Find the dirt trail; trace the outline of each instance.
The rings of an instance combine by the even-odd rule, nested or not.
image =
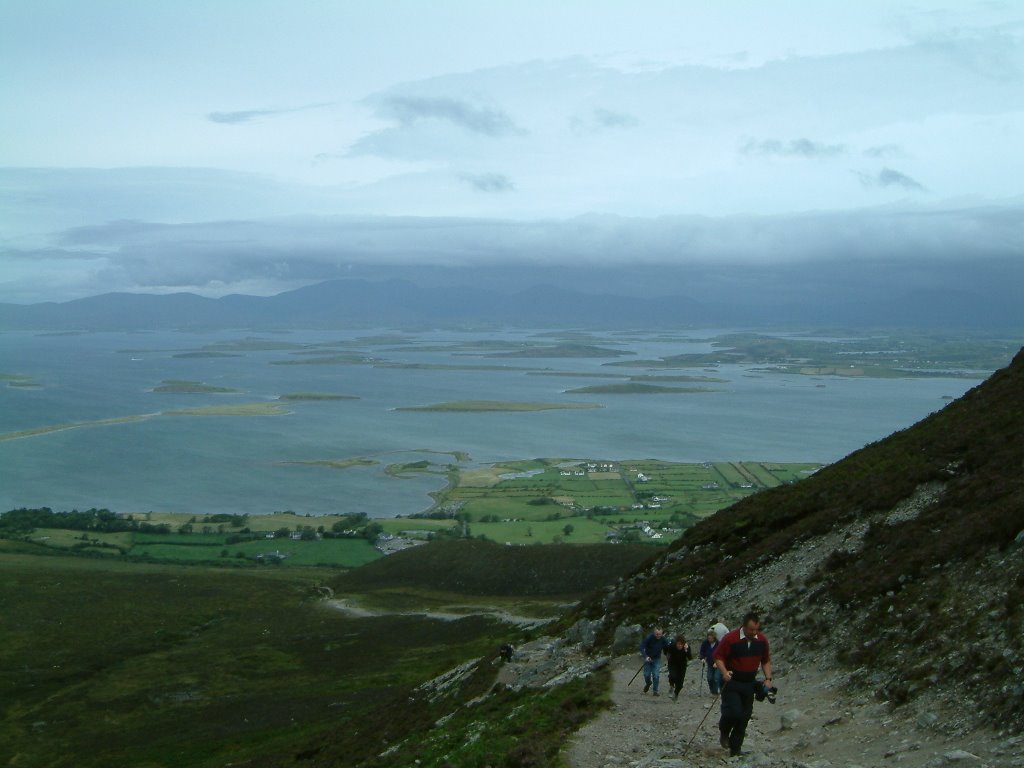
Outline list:
[[[345,598],[326,599],[325,604],[334,609],[356,618],[361,618],[391,615],[416,616],[443,621],[454,621],[476,615],[488,616],[504,623],[517,625],[528,628],[539,627],[551,622],[553,618],[541,618],[518,615],[510,612],[477,605],[462,605],[452,606],[460,611],[388,611],[371,609],[359,606],[354,600]]]
[[[718,705],[704,684],[698,694],[699,661],[691,662],[680,698],[675,702],[667,692],[667,673],[662,676],[661,696],[644,695],[642,675],[628,685],[639,666],[639,655],[619,657],[612,664],[612,707],[579,731],[566,746],[566,761],[573,768],[616,768],[623,765],[644,768],[706,768],[723,765],[800,768],[895,766],[918,768],[958,765],[969,766],[1024,766],[1024,737],[980,732],[963,738],[948,738],[932,724],[904,720],[876,700],[855,701],[837,692],[845,673],[830,673],[812,666],[780,669],[775,675],[780,694],[776,703],[756,702],[743,748],[746,755],[733,759],[719,744]],[[696,736],[684,758],[683,752],[696,730]]]

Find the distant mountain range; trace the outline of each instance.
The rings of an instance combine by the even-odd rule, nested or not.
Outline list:
[[[863,328],[891,327],[990,330],[1018,330],[1024,327],[1024,309],[1013,298],[948,286],[900,290],[896,285],[881,293],[875,286],[858,288],[819,277],[788,283],[784,290],[756,275],[737,275],[735,282],[710,280],[705,273],[702,284],[691,283],[700,300],[685,292],[665,293],[687,282],[653,269],[646,276],[653,286],[647,295],[638,290],[635,274],[616,281],[610,270],[604,283],[613,289],[595,293],[593,279],[585,283],[590,291],[548,283],[524,286],[522,277],[504,283],[493,269],[484,282],[443,284],[439,279],[425,280],[355,278],[332,280],[269,296],[231,295],[213,299],[190,293],[156,294],[111,293],[64,302],[27,305],[0,304],[0,330],[128,330],[190,328],[301,328],[463,326],[666,328],[686,326],[782,326],[805,325]]]

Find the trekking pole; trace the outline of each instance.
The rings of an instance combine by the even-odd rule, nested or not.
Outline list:
[[[632,683],[636,678],[643,671],[645,664],[646,666],[646,662],[644,662],[630,681],[627,685],[627,687],[632,684]]]
[[[716,695],[704,716],[698,725],[692,737],[682,752],[681,758],[685,757],[688,752],[700,729],[703,725],[711,711],[714,709],[714,705],[719,699],[721,694],[716,694]]]
[[[698,694],[702,693],[703,689],[703,681],[706,674],[706,665],[701,661],[700,668],[700,672],[698,675]]]

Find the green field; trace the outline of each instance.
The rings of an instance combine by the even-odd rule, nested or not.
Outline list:
[[[612,462],[552,460],[507,463],[499,466],[454,472],[451,487],[437,496],[437,508],[450,510],[460,524],[468,524],[470,534],[502,543],[523,544],[562,541],[569,543],[591,543],[608,540],[637,540],[647,543],[666,544],[696,521],[759,490],[793,482],[809,476],[819,465],[748,462],[695,464],[681,464],[651,460]],[[648,522],[652,532],[642,534],[635,524]],[[573,526],[567,535],[564,526]]]

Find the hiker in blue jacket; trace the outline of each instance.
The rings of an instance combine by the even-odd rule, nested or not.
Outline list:
[[[643,691],[645,693],[653,687],[653,695],[658,697],[659,679],[663,652],[670,643],[664,636],[664,630],[660,627],[655,627],[652,632],[645,637],[640,646],[640,653],[644,660],[643,672],[645,683]]]
[[[706,673],[709,686],[709,690],[712,695],[718,695],[721,689],[722,677],[721,673],[714,664],[714,653],[717,648],[719,640],[714,628],[708,630],[707,637],[703,642],[699,651],[699,658],[707,667]]]

